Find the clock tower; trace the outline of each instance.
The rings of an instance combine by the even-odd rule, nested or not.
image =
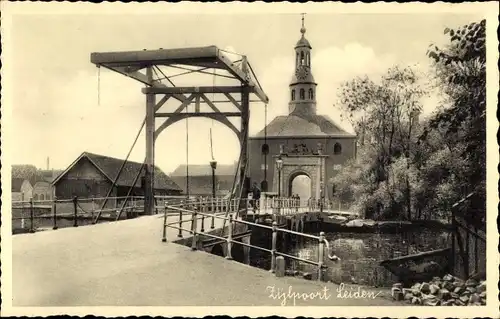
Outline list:
[[[302,19],[301,37],[295,47],[295,71],[290,84],[290,91],[289,114],[293,113],[300,116],[316,115],[316,91],[317,83],[315,83],[311,70],[311,52],[312,48],[309,42],[305,37],[306,29],[304,23],[304,15]]]

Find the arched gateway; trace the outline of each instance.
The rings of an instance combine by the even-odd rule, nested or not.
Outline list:
[[[318,199],[324,197],[326,201],[328,198],[328,192],[324,192],[324,196],[321,191],[324,190],[324,184],[326,177],[325,173],[326,155],[322,155],[320,149],[319,154],[302,155],[298,155],[282,153],[275,156],[275,162],[273,181],[273,191],[279,192],[281,196],[288,197],[293,195],[293,190],[292,185],[293,181],[297,176],[304,175],[310,178],[310,190],[311,198]]]

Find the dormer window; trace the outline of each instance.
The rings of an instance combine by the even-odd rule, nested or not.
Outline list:
[[[305,91],[302,87],[300,90],[300,99],[303,100],[305,99]]]
[[[292,89],[291,94],[291,100],[294,101],[295,99],[295,89]]]

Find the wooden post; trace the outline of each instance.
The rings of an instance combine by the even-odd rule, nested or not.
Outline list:
[[[216,198],[214,196],[211,201],[211,211],[212,215],[211,222],[211,229],[214,229],[215,227],[215,217],[216,207],[215,202]]]
[[[53,213],[53,230],[54,230],[58,229],[57,224],[57,199],[55,196],[53,199],[52,211]]]
[[[30,198],[30,231],[28,232],[33,233],[35,232],[34,221],[34,205],[33,198]]]
[[[275,272],[276,264],[276,257],[277,237],[277,222],[275,221],[273,221],[272,226],[272,240],[271,259],[271,267],[270,272],[274,273]]]
[[[325,234],[324,232],[320,232],[319,241],[319,249],[318,268],[318,281],[322,281],[323,276],[322,267],[323,269],[324,253],[324,244]]]
[[[233,221],[233,216],[231,213],[229,216],[228,232],[227,243],[227,252],[225,258],[229,260],[231,260],[233,259],[231,253],[232,245]]]
[[[193,206],[192,221],[192,230],[193,234],[192,241],[191,250],[197,250],[197,213],[196,209],[197,211],[196,205],[194,208]]]
[[[245,185],[246,187],[246,176],[248,161],[248,145],[249,123],[250,115],[249,100],[249,96],[252,89],[247,85],[243,85],[241,93],[241,127],[239,139],[241,147],[241,159],[239,180],[240,194],[246,194]],[[242,67],[243,71],[249,76],[249,68],[247,63],[246,56],[242,56]]]
[[[146,142],[145,171],[144,179],[145,183],[144,188],[144,211],[145,215],[153,215],[154,211],[153,183],[153,179],[154,147],[155,118],[155,94],[149,93],[146,96],[146,118],[145,122]],[[153,80],[153,66],[149,65],[146,69],[146,76],[150,84]]]
[[[163,231],[162,242],[167,242],[167,223],[167,203],[165,200],[164,210],[163,227]]]
[[[94,200],[94,196],[92,196],[91,201],[91,220],[94,221],[94,207],[95,203]]]
[[[204,226],[205,221],[205,217],[204,213],[206,213],[205,208],[205,206],[204,199],[200,198],[200,212],[202,213],[201,218],[201,233],[203,233],[205,231]]]
[[[455,218],[455,212],[453,206],[451,209],[451,218],[452,230],[451,237],[452,243],[451,256],[450,273],[454,275],[460,275],[456,272],[455,268],[456,264],[456,243],[455,245],[456,237],[456,232],[458,231]]]
[[[285,269],[285,261],[283,256],[279,256],[277,257],[276,258],[276,264],[275,273],[276,277],[284,277],[285,275],[286,270]]]
[[[74,197],[73,198],[74,214],[74,222],[73,227],[78,227],[77,216],[77,200],[78,200],[76,196]]]
[[[183,236],[182,230],[183,220],[183,211],[179,209],[179,228],[177,237],[180,238],[184,237]],[[181,209],[184,207],[183,202],[184,201],[181,201],[180,206]]]

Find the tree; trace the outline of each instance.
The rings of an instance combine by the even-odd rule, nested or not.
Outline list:
[[[445,29],[444,33],[449,35],[450,39],[449,45],[443,49],[434,46],[428,51],[428,55],[434,62],[436,86],[441,89],[446,97],[446,105],[432,118],[421,139],[427,139],[429,132],[438,130],[441,134],[447,145],[456,145],[451,149],[455,158],[459,158],[465,169],[455,167],[450,170],[456,179],[455,185],[457,196],[464,197],[471,192],[476,192],[476,212],[484,219],[485,211],[486,193],[485,189],[486,173],[486,57],[485,37],[486,21],[482,20],[478,23],[474,22],[456,29]]]
[[[360,156],[334,178],[334,182],[340,195],[352,198],[356,208],[368,217],[379,218],[444,218],[450,215],[452,205],[472,192],[476,193],[475,200],[466,209],[468,219],[476,222],[485,220],[486,147],[485,142],[486,133],[485,118],[486,111],[485,20],[478,23],[472,23],[456,29],[446,29],[444,33],[450,35],[450,42],[443,50],[433,45],[427,54],[433,61],[434,76],[431,84],[440,89],[444,97],[443,103],[431,117],[420,122],[416,120],[421,109],[420,100],[424,92],[418,84],[418,78],[411,68],[393,68],[378,82],[366,78],[357,78],[344,84],[340,93],[340,108],[344,110],[359,136]]]
[[[401,210],[400,204],[397,198],[400,194],[391,184],[392,165],[394,160],[402,156],[406,158],[406,170],[409,171],[411,164],[411,150],[416,140],[415,128],[417,119],[422,107],[420,100],[424,92],[419,83],[419,79],[415,71],[411,67],[402,68],[397,66],[388,70],[378,83],[366,77],[352,80],[343,84],[339,95],[340,99],[340,108],[345,111],[356,132],[362,133],[362,147],[373,150],[372,152],[374,159],[372,163],[366,163],[373,173],[375,186],[378,191],[373,191],[373,198],[367,201],[374,207],[364,207],[378,216],[385,214],[381,210],[392,216],[396,210]],[[403,196],[407,218],[411,220],[411,185],[409,181],[409,176],[406,176]],[[386,183],[381,189],[381,183]]]

